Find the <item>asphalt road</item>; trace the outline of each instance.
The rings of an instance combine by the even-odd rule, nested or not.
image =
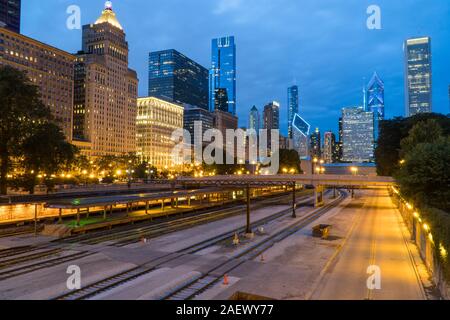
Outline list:
[[[317,300],[421,300],[426,298],[407,244],[407,237],[400,215],[393,205],[386,190],[373,190],[364,192],[364,197],[356,200],[344,210],[359,210],[358,214],[348,239],[320,282],[311,299]]]

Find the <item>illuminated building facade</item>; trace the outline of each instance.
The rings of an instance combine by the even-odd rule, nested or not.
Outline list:
[[[415,115],[415,114],[432,112],[432,65],[431,42],[431,38],[429,37],[407,39],[404,46],[405,56],[405,102],[406,100],[405,112],[407,117]]]
[[[255,106],[253,106],[250,112],[249,117],[249,122],[248,129],[255,130],[258,135],[261,128],[260,121],[260,115],[257,107]]]
[[[271,130],[279,130],[280,126],[279,118],[280,112],[280,105],[277,101],[273,101],[269,103],[264,107],[263,122],[263,128],[267,130],[267,144],[270,150],[271,146]]]
[[[149,53],[149,85],[148,96],[156,97],[179,104],[184,104],[195,105],[201,108],[208,110],[208,70],[202,66],[174,49],[161,51],[153,52]]]
[[[210,111],[220,110],[235,115],[236,113],[236,48],[234,36],[212,39],[212,61],[209,76],[209,105]],[[226,99],[225,103],[221,102],[217,102],[218,99]]]
[[[0,65],[7,65],[26,72],[31,82],[35,85],[39,87],[42,102],[50,108],[52,114],[55,118],[57,123],[61,128],[69,141],[72,139],[72,119],[74,75],[74,66],[75,56],[63,51],[22,35],[4,28],[0,28]]]
[[[327,163],[333,163],[336,161],[335,156],[335,150],[336,138],[334,133],[332,132],[325,132],[324,136],[323,153],[323,160]]]
[[[294,85],[294,86],[288,88],[288,138],[292,139],[294,138],[294,134],[293,123],[295,115],[299,112],[299,95],[298,86]]]
[[[370,162],[374,160],[374,116],[373,112],[365,111],[363,107],[351,107],[342,109],[342,120],[343,142],[343,162]]]
[[[164,170],[173,169],[180,164],[177,159],[173,159],[172,152],[177,142],[172,140],[172,133],[176,130],[183,129],[184,108],[182,106],[153,97],[148,97],[144,98],[139,98],[137,104],[136,133],[137,156],[143,161],[145,161],[160,170]]]
[[[113,156],[136,152],[136,130],[135,132],[138,81],[136,72],[128,68],[128,46],[123,29],[117,19],[110,2],[107,2],[105,8],[97,21],[93,24],[83,26],[83,50],[77,54],[75,69],[74,125],[73,130],[74,139],[80,144],[85,143],[90,144],[90,148],[82,148],[82,152],[89,156],[95,157],[109,155]]]
[[[311,158],[315,158],[320,159],[322,155],[321,142],[321,133],[318,127],[311,135],[310,138],[310,152]]]

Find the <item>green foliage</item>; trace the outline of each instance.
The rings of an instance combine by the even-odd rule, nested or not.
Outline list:
[[[25,73],[8,66],[1,66],[0,69],[0,170],[0,194],[6,194],[7,190],[7,177],[13,157],[21,157],[23,142],[32,135],[36,126],[52,119],[49,109],[41,103],[39,92],[37,87],[30,83]]]
[[[391,120],[380,121],[380,133],[375,154],[377,166],[377,171],[379,175],[388,176],[392,176],[399,166],[399,161],[402,159],[401,154],[401,141],[406,138],[413,127],[420,122],[425,122],[433,118],[441,128],[444,136],[450,135],[450,117],[439,114],[428,113],[424,114],[420,114],[407,118],[398,117]]]
[[[443,256],[440,248],[446,248],[447,251],[450,247],[450,215],[446,212],[434,208],[424,207],[422,209],[422,214],[424,218],[430,226],[432,231],[434,244],[435,257],[437,257],[441,264],[445,278],[450,282],[450,258],[447,252],[447,256]]]
[[[433,143],[422,143],[415,146],[410,152],[405,155],[405,162],[395,174],[394,176],[400,185],[402,193],[407,199],[412,199],[417,206],[425,205],[442,209],[450,212],[450,172],[449,168],[450,160],[450,137],[442,137]]]
[[[443,130],[435,119],[428,119],[430,120],[420,122],[415,125],[409,132],[408,136],[401,141],[401,150],[400,155],[403,157],[414,149],[418,144],[423,143],[432,143],[436,141],[443,136]]]
[[[279,151],[280,161],[280,166],[279,173],[284,173],[282,169],[288,169],[286,170],[290,172],[291,169],[295,169],[295,173],[300,173],[302,172],[301,167],[301,161],[298,152],[295,150],[280,149]]]

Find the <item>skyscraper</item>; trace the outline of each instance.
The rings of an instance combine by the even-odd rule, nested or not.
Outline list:
[[[321,134],[319,128],[315,128],[317,129],[311,134],[310,139],[310,152],[311,158],[321,158],[322,154],[321,145]]]
[[[21,20],[21,0],[0,0],[0,26],[20,34]]]
[[[373,161],[374,157],[374,116],[373,112],[365,111],[363,107],[350,107],[342,109],[343,142],[343,161],[348,162],[366,162]]]
[[[289,140],[294,138],[293,129],[293,123],[295,115],[299,112],[299,95],[298,86],[294,85],[294,86],[288,88],[288,136]]]
[[[374,112],[376,120],[383,120],[385,116],[385,111],[384,88],[384,83],[379,77],[377,73],[375,72],[372,77],[368,84],[367,97],[368,95],[367,102],[367,111]]]
[[[209,105],[210,111],[214,111],[220,105],[222,111],[228,112],[234,115],[236,114],[236,48],[235,41],[233,36],[229,36],[212,40],[212,61],[209,76]],[[223,103],[219,104],[215,101],[220,97],[227,97],[227,110],[223,110],[224,108]],[[219,90],[221,94],[217,94]]]
[[[431,38],[429,37],[407,39],[404,46],[405,58],[405,99],[406,103],[405,108],[405,112],[407,117],[415,115],[415,114],[432,112],[432,65],[431,42]]]
[[[194,144],[199,141],[195,141],[194,136],[195,122],[202,122],[202,138],[206,131],[213,128],[214,118],[213,114],[207,110],[196,106],[188,105],[184,105],[184,129],[188,131],[191,135],[191,144],[195,145]]]
[[[264,109],[263,121],[264,129],[268,130],[267,135],[267,137],[268,147],[271,148],[271,130],[279,130],[279,113],[280,105],[277,101],[272,101],[265,106]]]
[[[125,34],[112,8],[111,2],[107,1],[104,10],[95,23],[83,26],[83,32],[82,51],[77,54],[77,60],[75,68],[74,128],[74,139],[81,141],[82,152],[89,156],[118,155],[136,151],[136,118],[138,81],[136,72],[128,68],[128,45]]]
[[[183,128],[183,118],[184,110],[182,106],[152,97],[139,98],[137,104],[136,131],[136,137],[137,155],[143,161],[147,162],[161,171],[176,167],[182,164],[182,159],[173,159],[172,152],[176,144],[172,139],[172,134],[175,130]]]
[[[328,131],[330,132],[325,132],[324,136],[323,155],[323,160],[327,163],[334,163],[336,159],[335,158],[335,145],[336,141],[334,132]]]
[[[204,109],[208,109],[208,70],[202,66],[174,49],[154,52],[149,53],[149,84],[148,95],[160,98],[172,102],[180,104],[185,104],[194,105]]]
[[[68,141],[72,140],[74,80],[74,68],[75,56],[65,51],[53,47],[18,33],[0,27],[0,65],[7,65],[20,70],[25,71],[28,77],[33,84],[39,87],[42,102],[49,108],[57,123],[61,127]]]
[[[253,106],[250,112],[249,116],[249,120],[248,129],[250,129],[255,130],[258,135],[261,128],[260,123],[260,115],[258,110],[256,106]]]

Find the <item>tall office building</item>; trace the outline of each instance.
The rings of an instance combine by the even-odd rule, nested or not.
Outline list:
[[[343,142],[343,161],[348,162],[368,162],[374,160],[374,116],[373,112],[365,111],[363,107],[351,107],[342,109]]]
[[[293,123],[295,115],[299,112],[299,95],[298,86],[294,85],[294,86],[288,88],[288,138],[293,139],[294,137],[293,127]]]
[[[20,34],[21,20],[21,0],[0,0],[0,26]]]
[[[209,105],[210,111],[219,110],[230,113],[235,116],[236,112],[236,48],[235,41],[233,36],[229,36],[212,40],[212,62],[209,77]],[[226,98],[226,104],[215,102],[219,98]]]
[[[177,142],[172,140],[172,134],[175,130],[183,128],[184,107],[153,97],[146,97],[144,98],[139,98],[137,102],[136,133],[136,144],[137,156],[143,161],[145,161],[160,170],[175,169],[182,164],[182,157],[173,159],[172,152]]]
[[[48,106],[57,123],[61,128],[69,141],[72,141],[72,122],[73,116],[72,111],[73,107],[74,67],[75,56],[64,51],[50,46],[40,42],[4,28],[0,28],[0,65],[7,65],[26,72],[27,75],[32,83],[39,87],[42,102]]]
[[[327,164],[336,162],[335,155],[335,147],[336,141],[335,134],[332,132],[325,132],[324,136],[323,153],[323,159]]]
[[[202,66],[174,49],[161,51],[153,52],[149,53],[149,82],[148,95],[156,97],[179,104],[184,104],[195,105],[204,109],[208,109],[208,70]]]
[[[188,105],[184,105],[184,129],[190,132],[191,138],[191,144],[194,145],[196,141],[194,136],[195,130],[195,122],[201,122],[202,126],[202,138],[206,131],[213,128],[214,121],[214,117],[212,113],[202,108],[196,106]],[[203,145],[203,138],[201,142]]]
[[[258,135],[261,128],[260,121],[260,115],[258,110],[256,106],[253,106],[250,112],[249,116],[249,120],[248,129],[255,130]]]
[[[367,101],[367,111],[370,111],[374,113],[377,120],[384,120],[385,114],[385,110],[384,87],[384,83],[379,77],[377,73],[375,72],[372,77],[368,84],[367,95],[368,96]]]
[[[431,42],[431,38],[429,37],[407,39],[404,46],[405,58],[405,102],[406,100],[405,112],[407,117],[415,115],[415,114],[432,112],[432,65]]]
[[[277,101],[273,101],[269,103],[264,107],[263,124],[263,128],[267,130],[267,139],[268,147],[271,148],[271,130],[279,130],[280,126],[279,117],[279,113],[280,105]]]
[[[74,126],[74,137],[79,143],[83,153],[89,156],[119,155],[136,151],[136,117],[138,80],[136,72],[128,68],[128,45],[125,34],[112,8],[111,2],[107,1],[101,15],[95,23],[83,26],[83,33],[82,50],[77,55],[75,70]]]
[[[318,127],[311,135],[310,138],[310,152],[311,158],[316,158],[320,159],[322,157],[321,140],[321,133]]]
[[[339,119],[338,130],[339,130],[338,135],[339,133],[339,141],[336,145],[335,151],[336,155],[336,161],[338,162],[342,162],[343,160],[343,120],[342,115]]]

